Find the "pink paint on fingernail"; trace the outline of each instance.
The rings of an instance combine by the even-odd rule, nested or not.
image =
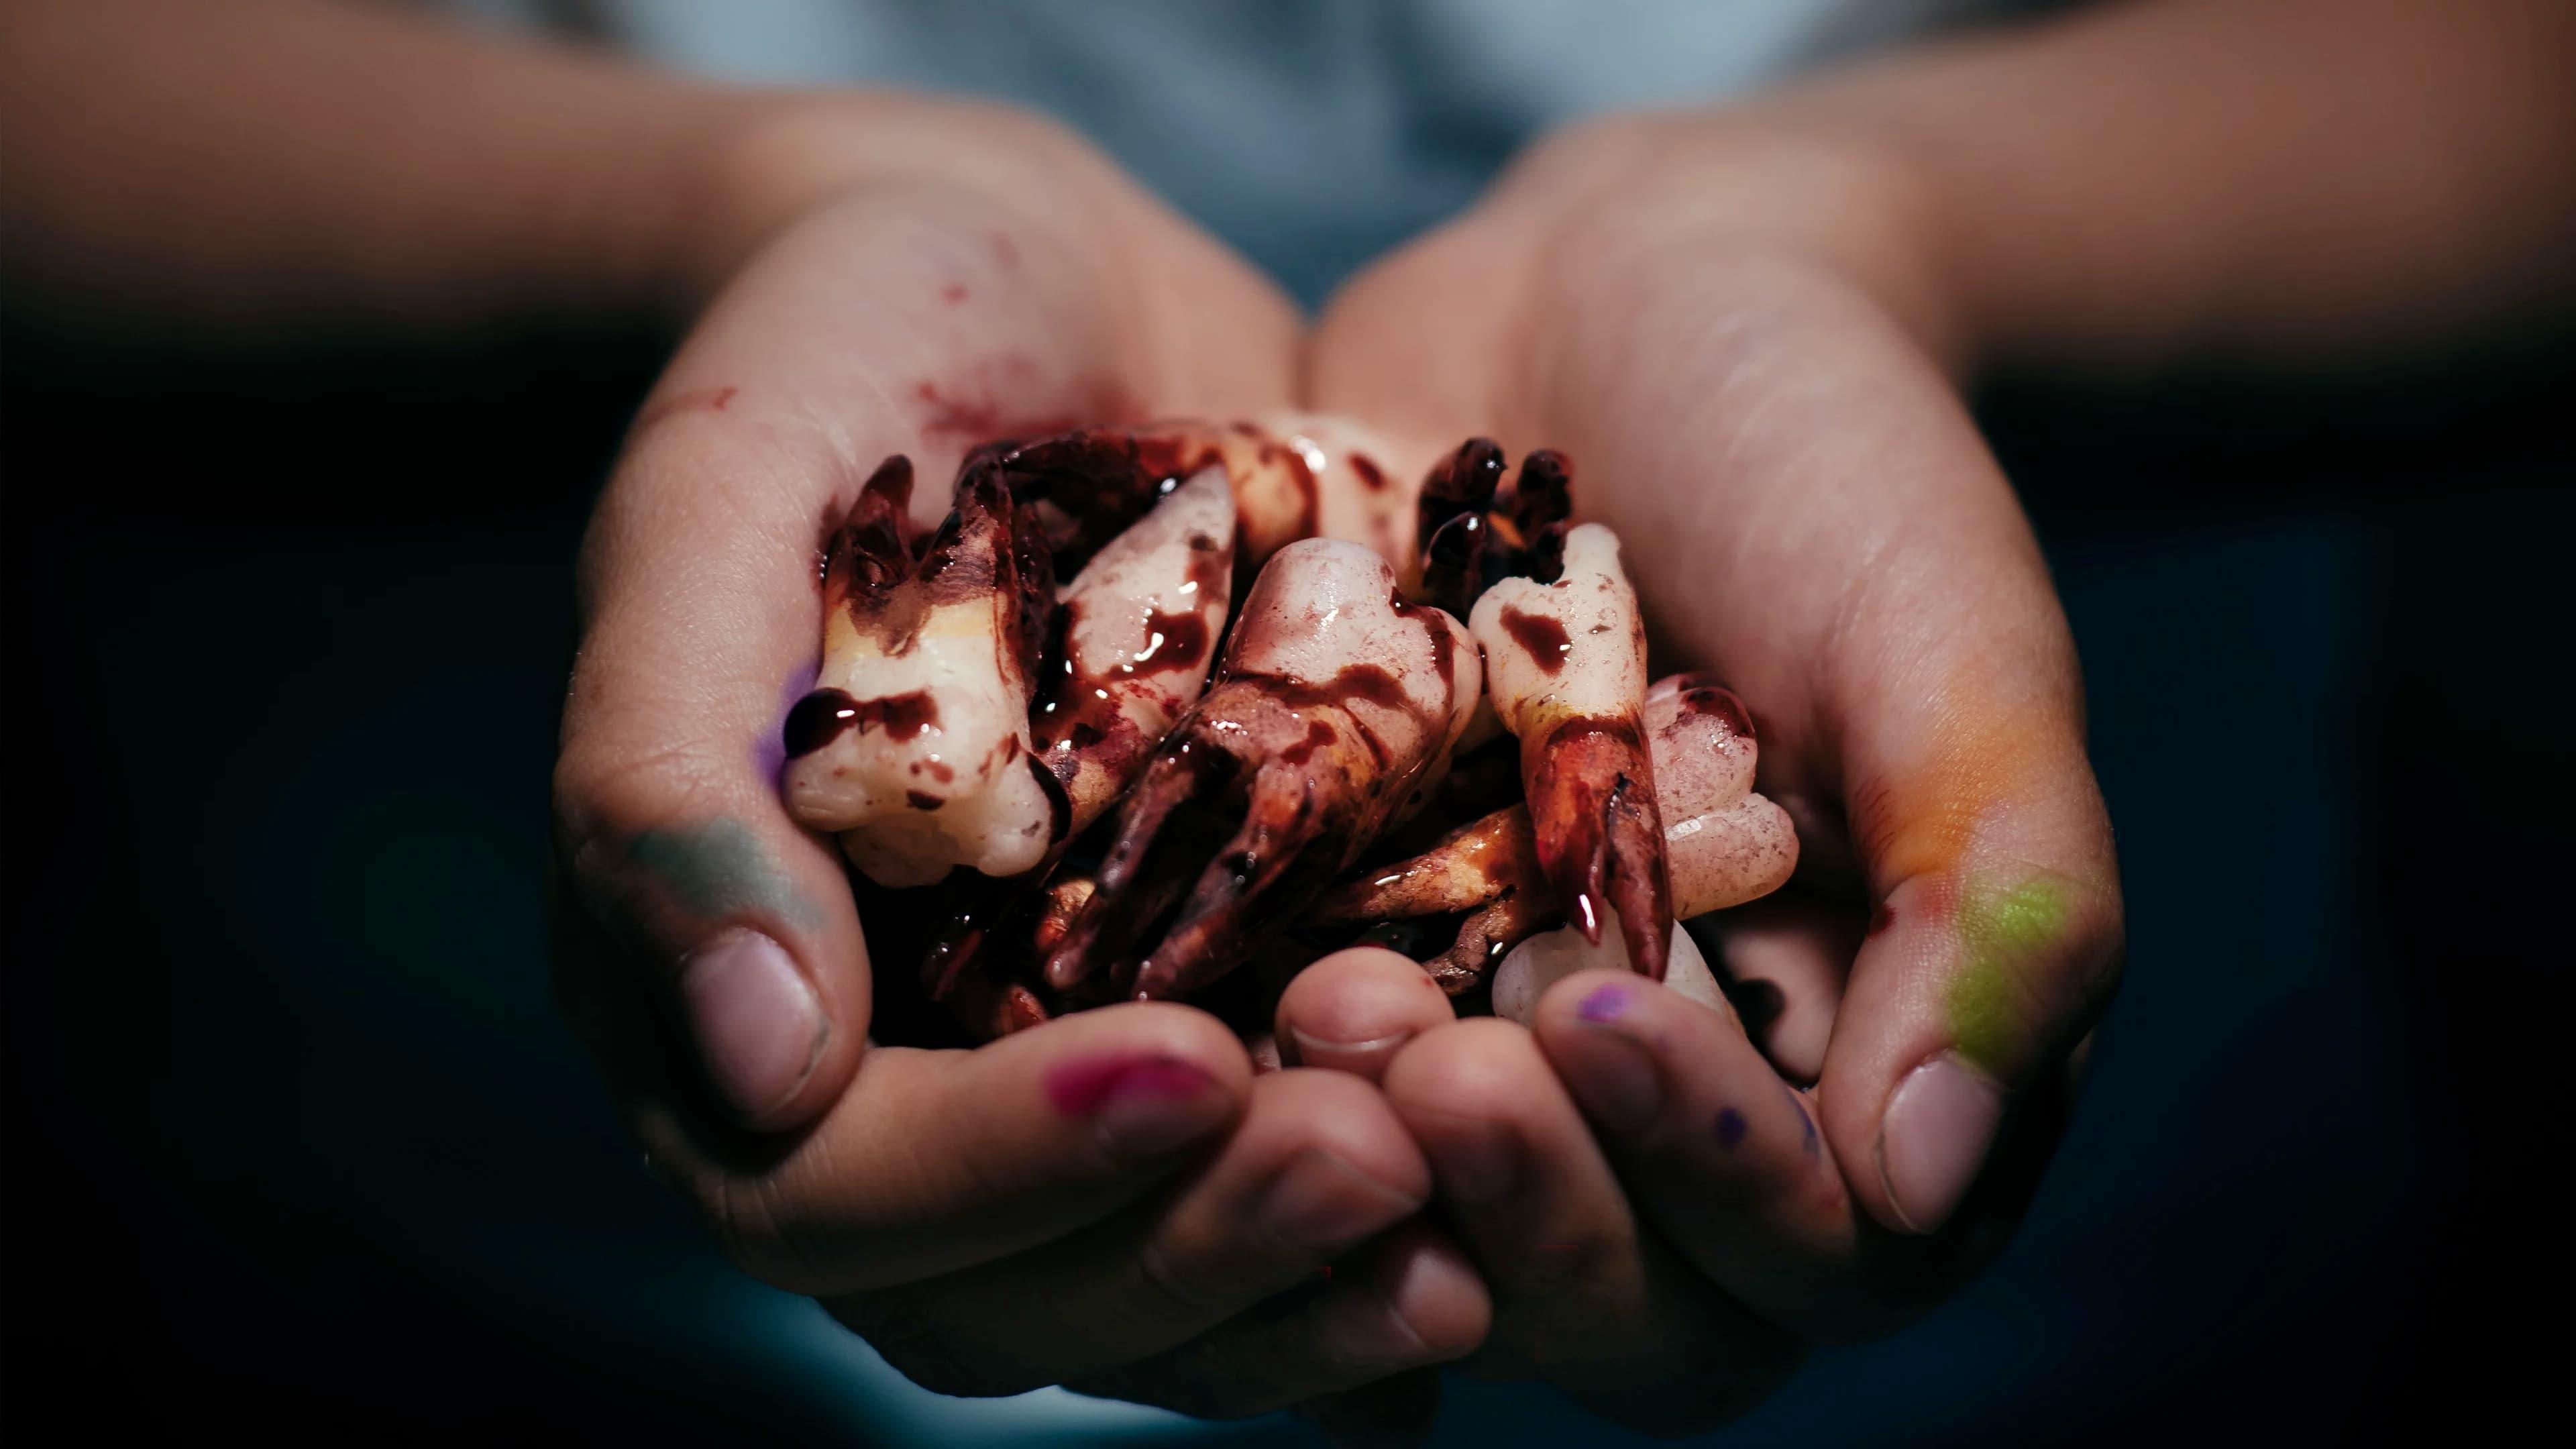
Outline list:
[[[1607,983],[1595,989],[1578,1004],[1577,1013],[1579,1020],[1591,1023],[1604,1023],[1616,1020],[1623,1014],[1628,1003],[1628,992],[1620,983]]]
[[[1066,1116],[1090,1116],[1115,1100],[1188,1097],[1203,1091],[1212,1080],[1195,1065],[1176,1058],[1160,1056],[1113,1056],[1062,1064],[1046,1075],[1045,1090],[1052,1105]]]
[[[1230,1118],[1234,1104],[1227,1094],[1211,1090],[1215,1080],[1193,1063],[1169,1056],[1114,1055],[1061,1064],[1046,1075],[1043,1086],[1049,1101],[1065,1117],[1093,1119],[1112,1151],[1127,1158],[1152,1156],[1189,1146]]]

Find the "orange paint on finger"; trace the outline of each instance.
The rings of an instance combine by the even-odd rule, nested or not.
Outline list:
[[[1909,879],[1951,875],[1964,865],[1974,838],[2023,803],[2041,798],[2053,788],[2047,778],[2070,750],[2080,752],[2080,743],[2069,739],[2065,722],[2038,711],[1970,716],[1946,714],[1928,742],[1921,762],[1881,772],[1893,776],[1862,787],[1853,802],[1852,830],[1882,894]]]

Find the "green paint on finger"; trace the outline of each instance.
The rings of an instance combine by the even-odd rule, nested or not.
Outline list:
[[[698,824],[640,832],[628,844],[629,865],[660,883],[673,905],[702,921],[718,921],[750,913],[766,913],[807,929],[819,925],[819,913],[789,882],[756,834],[740,820],[722,818]]]
[[[1944,994],[1945,1015],[1958,1052],[1975,1066],[1999,1076],[2026,1044],[2030,1031],[2021,1004],[2032,997],[2024,983],[2030,971],[2062,937],[2073,912],[2067,888],[2052,879],[2035,878],[2003,891],[1971,888],[1958,917],[1962,959]]]

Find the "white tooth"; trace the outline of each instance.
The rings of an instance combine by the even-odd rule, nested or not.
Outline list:
[[[1494,1014],[1527,1025],[1542,995],[1558,981],[1587,969],[1631,970],[1614,910],[1604,924],[1602,940],[1597,946],[1587,941],[1572,925],[1538,934],[1514,947],[1495,968],[1491,984]],[[1710,968],[1691,936],[1676,922],[1670,946],[1664,985],[1675,993],[1724,1013],[1730,1010]]]

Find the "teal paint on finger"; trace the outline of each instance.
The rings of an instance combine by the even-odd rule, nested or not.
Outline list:
[[[640,832],[627,844],[628,865],[660,883],[677,907],[700,920],[717,921],[762,912],[801,927],[812,928],[820,925],[820,912],[787,879],[757,835],[743,822],[727,817],[693,825]]]

